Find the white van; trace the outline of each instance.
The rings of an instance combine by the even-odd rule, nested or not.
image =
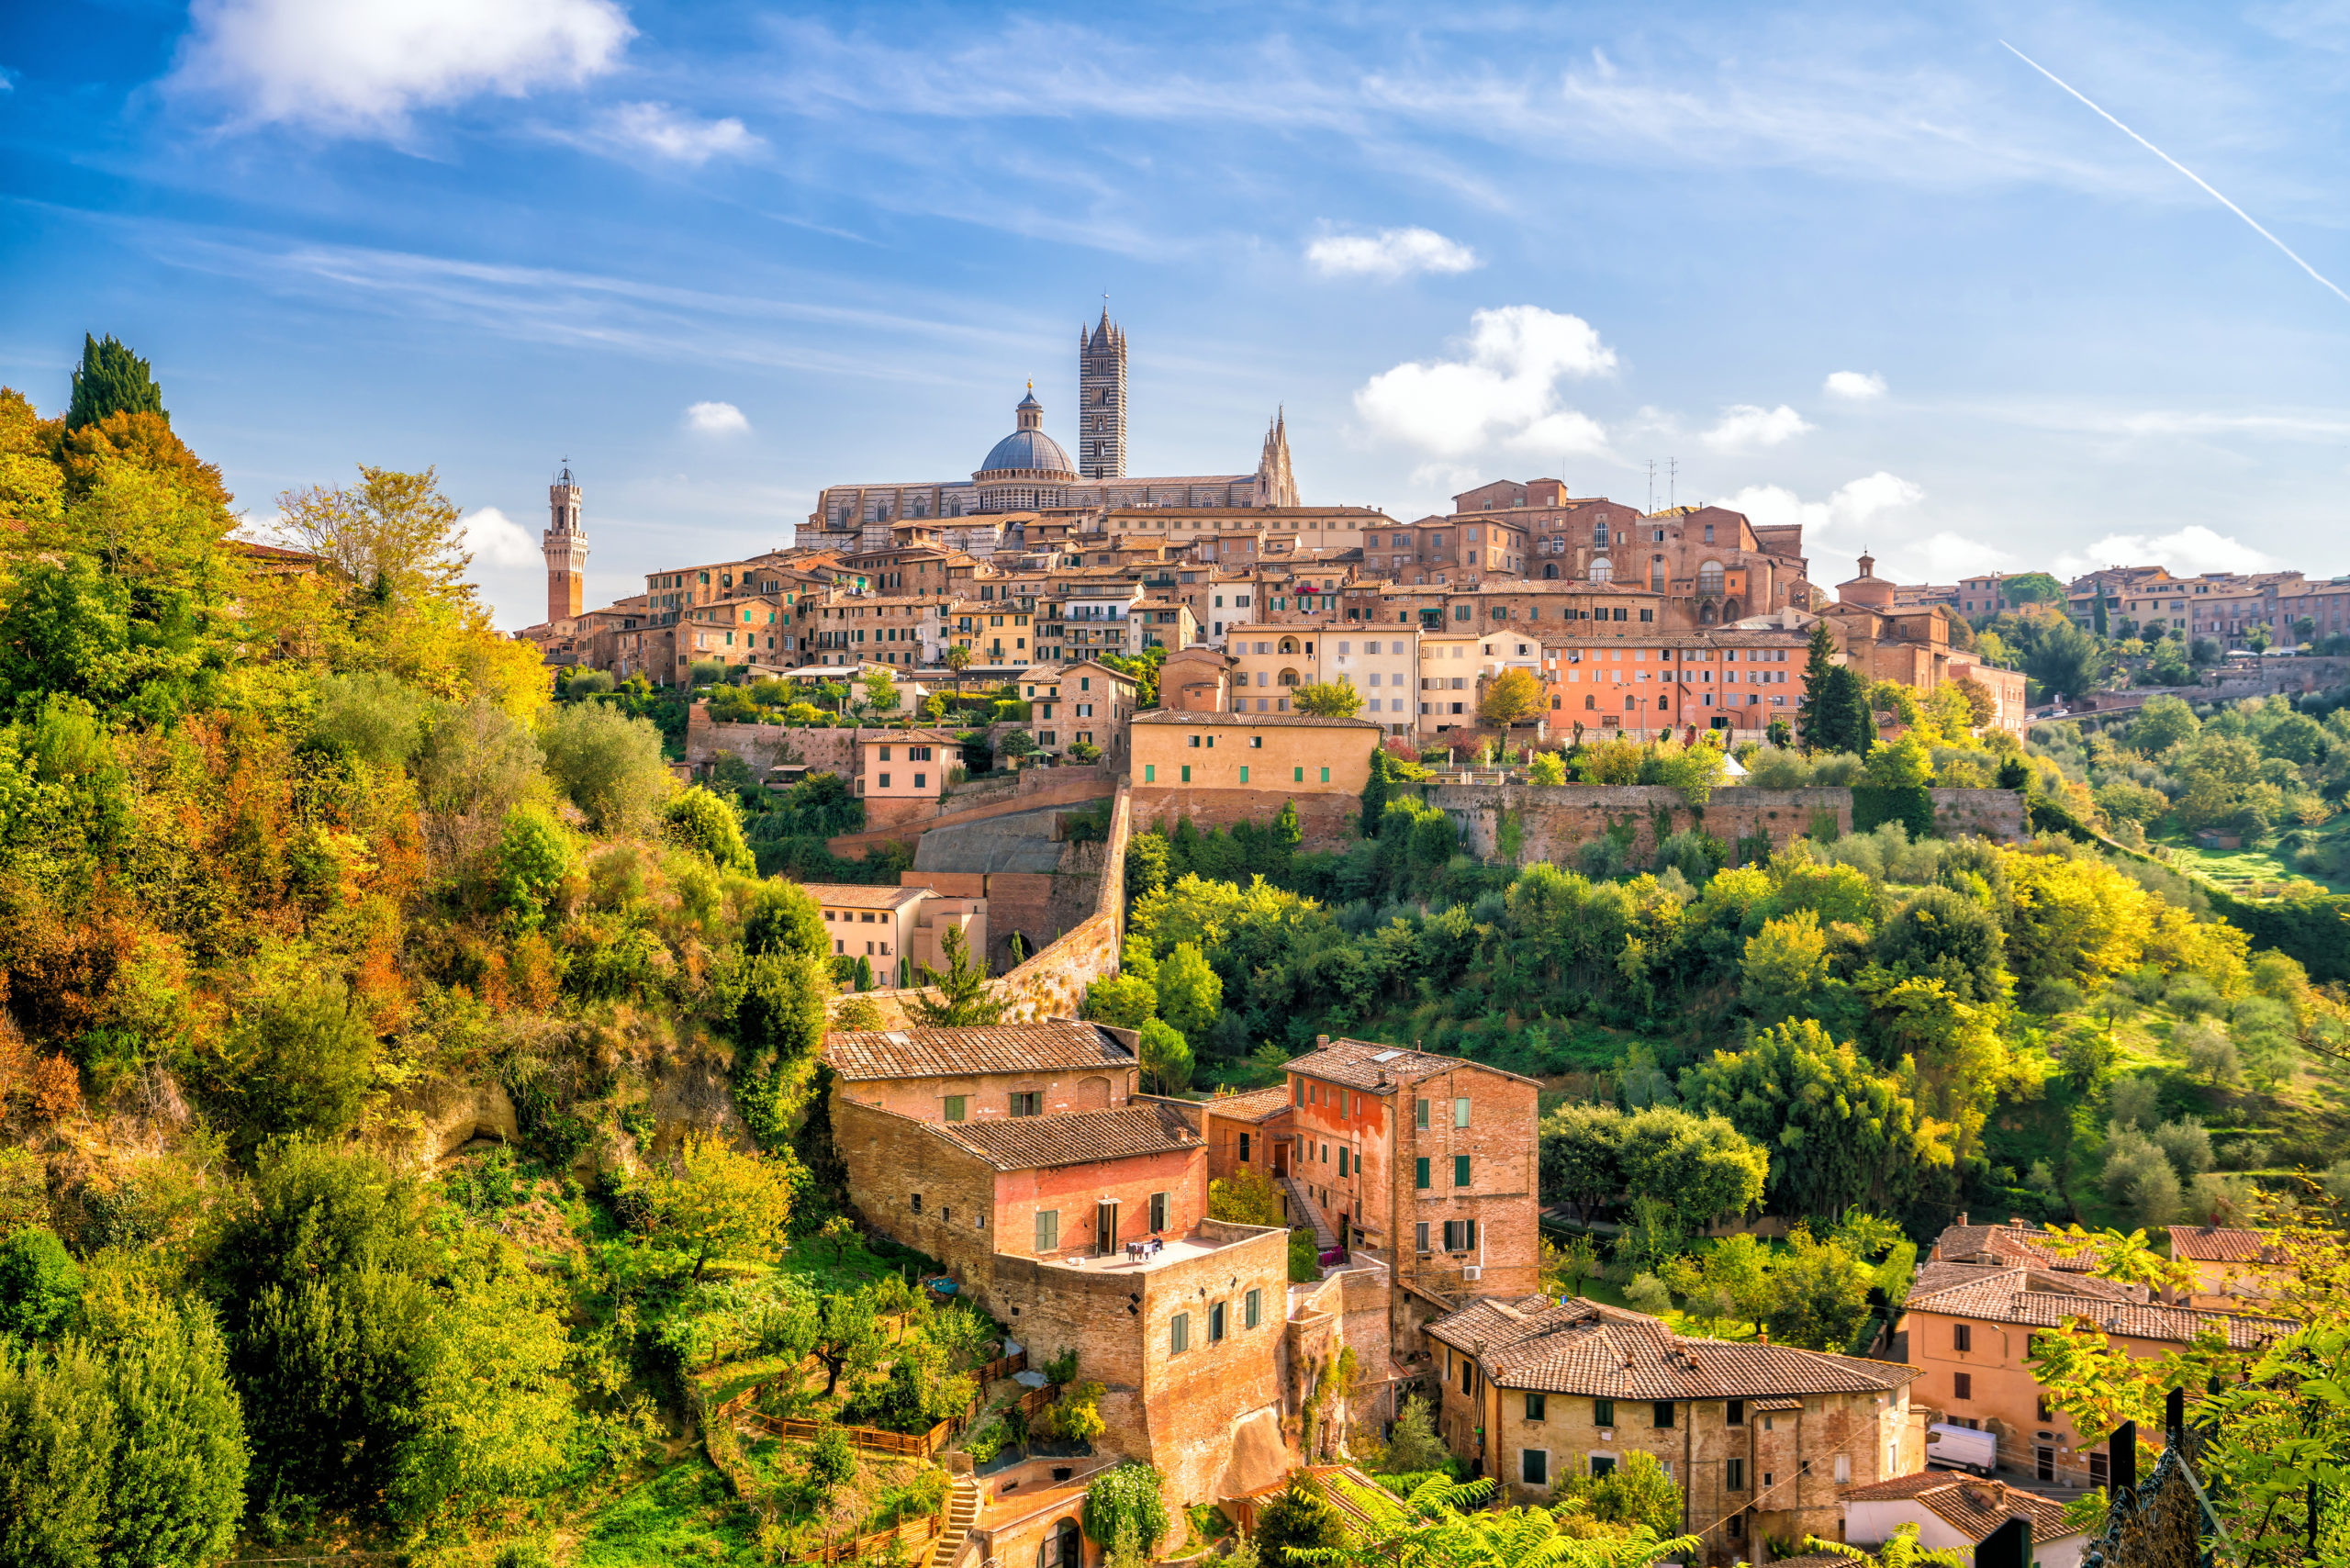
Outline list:
[[[1997,1441],[1993,1433],[1939,1422],[1930,1427],[1926,1437],[1928,1466],[1958,1469],[1986,1477],[1992,1475],[1996,1463]]]

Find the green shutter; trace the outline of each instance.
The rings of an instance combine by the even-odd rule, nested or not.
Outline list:
[[[1454,1170],[1454,1183],[1457,1188],[1464,1188],[1471,1185],[1470,1168],[1470,1157],[1466,1155],[1456,1155],[1453,1159]]]
[[[1431,1186],[1431,1177],[1430,1159],[1427,1157],[1420,1157],[1416,1161],[1416,1187],[1420,1190],[1428,1190]]]

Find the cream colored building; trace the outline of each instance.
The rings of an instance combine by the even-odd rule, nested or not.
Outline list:
[[[943,970],[948,966],[942,944],[947,929],[959,930],[974,954],[987,951],[986,899],[944,895],[929,888],[834,884],[801,884],[820,907],[834,957],[868,959],[879,986],[901,986],[913,983],[922,966]]]
[[[1418,723],[1419,633],[1411,627],[1339,626],[1326,629],[1322,640],[1328,651],[1322,663],[1327,680],[1352,685],[1365,698],[1360,716],[1378,721],[1391,736],[1413,734]]]
[[[1103,664],[1089,660],[1065,665],[1031,666],[1015,683],[1031,707],[1029,727],[1043,751],[1060,755],[1074,744],[1091,745],[1112,758],[1124,754],[1127,722],[1136,709],[1134,681]]]
[[[1278,714],[1292,711],[1291,699],[1295,688],[1324,679],[1321,646],[1332,629],[1327,623],[1272,624],[1244,622],[1228,628],[1224,648],[1233,662],[1230,689],[1233,711]]]
[[[860,740],[861,765],[856,789],[859,797],[868,801],[936,800],[946,789],[947,768],[961,761],[962,748],[959,737],[950,733],[923,730],[885,731]]]

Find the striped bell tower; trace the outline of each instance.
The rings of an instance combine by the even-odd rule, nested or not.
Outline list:
[[[1123,330],[1107,319],[1106,296],[1100,321],[1093,329],[1080,328],[1077,468],[1088,479],[1120,478],[1126,474],[1127,353]]]
[[[543,549],[548,574],[548,622],[578,617],[584,610],[584,577],[588,547],[581,523],[583,490],[575,479],[566,460],[550,488],[550,525],[543,536]]]

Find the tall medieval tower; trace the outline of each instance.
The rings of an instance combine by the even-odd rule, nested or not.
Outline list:
[[[1127,363],[1126,342],[1121,330],[1107,319],[1106,300],[1098,327],[1080,330],[1078,472],[1086,479],[1123,478],[1126,471]]]
[[[588,548],[581,524],[582,489],[575,480],[566,462],[550,490],[550,525],[542,537],[548,577],[548,622],[578,617],[584,610],[584,575]]]

